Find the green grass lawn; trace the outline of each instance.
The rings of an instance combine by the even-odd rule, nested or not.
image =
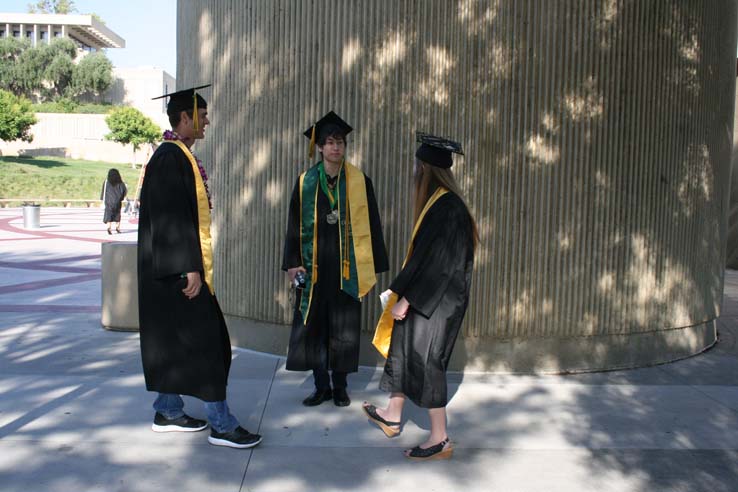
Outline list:
[[[134,194],[140,170],[131,168],[130,164],[114,164],[105,162],[81,160],[53,157],[0,157],[0,199],[32,199],[44,205],[47,200],[72,199],[94,200],[99,199],[102,185],[110,168],[115,168],[119,170],[129,190],[129,196]],[[63,205],[61,203],[49,202],[49,204]]]

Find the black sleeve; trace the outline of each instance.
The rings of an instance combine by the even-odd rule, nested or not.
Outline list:
[[[445,292],[452,277],[459,269],[463,269],[470,240],[468,212],[460,199],[450,196],[444,196],[435,203],[426,214],[413,242],[413,251],[411,257],[390,286],[392,291],[407,299],[411,307],[428,318],[433,314]]]
[[[145,198],[149,209],[153,259],[154,277],[159,278],[183,273],[203,270],[202,257],[199,240],[199,231],[196,204],[196,194],[192,169],[184,156],[179,157],[175,152],[162,153],[157,162],[149,165],[150,174],[147,171],[148,192]]]
[[[101,201],[104,199],[105,195],[105,187],[107,183],[107,181],[104,181],[101,190],[100,199]]]
[[[289,207],[288,219],[283,252],[283,259],[281,269],[285,271],[302,265],[300,229],[300,181],[299,177],[293,189]]]
[[[375,272],[378,273],[384,272],[389,270],[389,264],[383,234],[380,215],[373,188],[372,181],[367,177],[365,177],[366,185],[367,203],[369,211],[369,216],[372,244],[372,250]]]

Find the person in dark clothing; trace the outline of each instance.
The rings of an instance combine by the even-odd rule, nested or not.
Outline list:
[[[387,407],[379,408],[364,401],[363,409],[371,421],[377,424],[389,438],[399,434],[403,406],[407,397],[420,407],[429,409],[431,433],[427,441],[405,452],[406,457],[419,460],[450,458],[452,449],[446,430],[447,393],[446,370],[469,300],[475,246],[478,241],[476,226],[451,172],[452,152],[462,153],[459,143],[419,133],[420,147],[416,150],[414,204],[414,230],[407,256],[400,272],[383,295],[389,298],[375,333],[374,346],[387,358],[379,388],[391,393]]]
[[[120,174],[117,169],[112,168],[108,172],[107,179],[103,184],[100,198],[103,202],[104,206],[104,216],[103,221],[107,226],[107,233],[112,235],[111,228],[114,222],[116,226],[116,232],[120,233],[121,212],[122,202],[125,198],[127,194],[127,190],[126,186],[123,182]]]
[[[315,406],[333,398],[335,406],[347,406],[351,403],[347,391],[347,374],[358,370],[361,300],[376,283],[376,273],[388,270],[388,263],[377,205],[371,180],[361,171],[345,160],[346,137],[353,129],[332,111],[305,132],[305,136],[311,139],[311,158],[313,142],[317,144],[323,159],[299,177],[292,191],[282,267],[292,283],[298,275],[305,281],[297,295],[288,351],[286,369],[298,371],[312,370],[316,390],[302,402],[307,406]]]
[[[211,444],[236,448],[249,448],[261,443],[261,437],[242,428],[229,410],[226,400],[226,388],[231,360],[231,345],[226,325],[214,291],[212,242],[210,230],[210,200],[205,169],[190,150],[196,140],[204,138],[204,129],[209,124],[206,101],[194,89],[173,93],[166,109],[173,129],[164,133],[164,140],[148,162],[141,192],[141,203],[138,236],[138,274],[141,353],[147,390],[159,393],[153,405],[156,412],[152,429],[157,432],[183,431],[188,432],[205,430],[207,422],[185,415],[181,393],[203,399],[211,431],[208,440]]]

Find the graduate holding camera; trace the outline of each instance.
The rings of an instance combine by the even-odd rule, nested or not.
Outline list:
[[[347,136],[353,129],[332,110],[303,133],[310,141],[310,158],[316,143],[322,159],[300,176],[292,192],[282,267],[291,281],[298,287],[286,366],[287,370],[303,371],[312,370],[316,390],[302,402],[307,406],[315,406],[332,399],[337,407],[347,406],[351,403],[347,391],[347,374],[358,370],[361,300],[376,284],[376,273],[388,271],[388,262],[377,205],[371,180],[360,170],[345,160]]]

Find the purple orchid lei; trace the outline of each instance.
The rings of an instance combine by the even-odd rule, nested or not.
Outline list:
[[[209,209],[213,210],[210,191],[208,185],[208,177],[205,169],[202,164],[201,160],[193,153],[192,154],[196,161],[204,186],[208,200]],[[163,134],[163,140],[168,141],[178,140],[182,140],[178,134],[170,130],[165,130]]]

